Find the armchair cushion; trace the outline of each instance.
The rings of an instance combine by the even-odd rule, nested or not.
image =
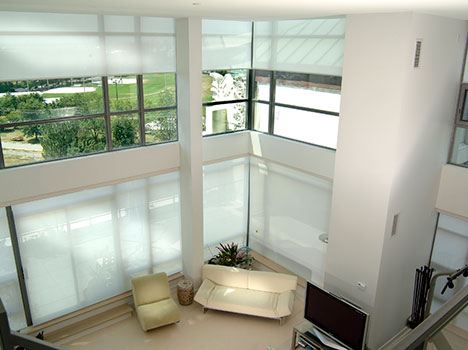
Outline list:
[[[157,273],[159,274],[148,275],[137,277],[132,280],[134,301],[136,306],[138,306],[156,302],[165,299],[170,298],[170,292],[167,275],[164,273]]]
[[[177,305],[171,297],[167,275],[163,273],[156,274],[137,277],[132,280],[133,291],[133,295],[137,317],[142,328],[145,331],[180,321],[180,312]]]
[[[172,298],[170,298],[155,303],[147,304],[136,307],[137,316],[141,326],[144,331],[170,324],[178,322],[180,319],[180,313],[179,309],[177,305]]]

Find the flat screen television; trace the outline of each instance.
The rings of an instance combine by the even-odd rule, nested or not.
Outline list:
[[[320,330],[329,335],[340,343],[354,350],[361,350],[365,348],[365,343],[367,330],[368,314],[358,308],[347,301],[332,294],[308,282],[307,285],[305,311],[304,317]]]

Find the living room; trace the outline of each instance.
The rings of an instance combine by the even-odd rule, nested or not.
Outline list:
[[[240,1],[227,16],[220,4],[183,2],[152,4],[139,0],[131,8],[107,3],[7,1],[0,3],[0,169],[1,298],[7,312],[11,328],[29,335],[68,332],[72,325],[82,330],[62,341],[66,348],[132,348],[137,340],[141,347],[216,348],[289,349],[295,327],[304,320],[307,282],[348,300],[370,315],[365,346],[375,350],[404,328],[411,309],[416,268],[428,264],[452,271],[466,264],[468,209],[466,205],[466,167],[456,156],[464,137],[451,137],[467,129],[463,116],[454,123],[462,84],[468,81],[466,70],[467,5],[461,4],[405,8],[390,4],[382,11],[354,6],[320,9],[298,0],[295,8],[281,2],[281,9],[264,9]],[[197,299],[188,306],[178,305],[177,284],[186,279],[192,282],[195,295],[205,279],[202,266],[219,253],[220,244],[236,244],[254,259],[249,269],[296,276],[297,283],[288,316],[281,320],[204,309]],[[142,275],[165,273],[180,315],[180,322],[145,332],[139,324],[132,293],[132,280]],[[83,327],[90,319],[103,316],[98,327]],[[415,44],[420,40],[420,65],[415,67]],[[437,292],[434,303],[439,307],[448,297]],[[464,287],[460,279],[454,290]]]

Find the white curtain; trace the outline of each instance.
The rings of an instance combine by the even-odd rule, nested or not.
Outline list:
[[[0,16],[0,80],[50,79],[55,78],[98,76],[125,74],[136,74],[175,71],[175,19],[152,17],[128,16],[113,16],[105,15],[11,12],[3,11]]]
[[[214,70],[225,69],[244,68],[248,69],[251,68],[251,56],[252,22],[247,21],[202,20],[202,66],[203,70]]]
[[[253,68],[262,69],[341,76],[344,46],[345,26],[345,17],[329,18],[325,18],[301,20],[267,21],[254,21],[254,57]]]
[[[178,172],[154,177],[65,195],[19,205],[13,207],[18,234],[21,255],[26,277],[26,283],[34,323],[39,323],[123,292],[130,289],[130,278],[138,274],[162,271],[171,274],[181,270],[179,188]]]
[[[249,246],[255,250],[306,279],[319,284],[323,283],[326,246],[318,237],[328,232],[328,224],[330,212],[332,188],[332,183],[317,177],[268,161],[252,157],[250,168],[251,177],[250,182],[250,217]]]
[[[216,252],[215,247],[220,243],[236,242],[241,246],[245,245],[247,233],[248,207],[248,181],[249,171],[248,166],[249,162],[248,158],[239,158],[241,159],[230,160],[204,166],[203,170],[204,232],[205,259],[209,259]]]
[[[21,296],[16,269],[14,257],[5,208],[0,208],[0,297],[7,312],[10,326],[12,329],[17,330],[25,327],[26,325]]]

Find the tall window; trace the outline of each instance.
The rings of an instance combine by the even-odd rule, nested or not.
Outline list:
[[[202,123],[204,135],[217,134],[247,129],[248,105],[248,70],[229,70],[227,71],[204,71],[202,77],[203,111]]]
[[[0,168],[48,160],[65,158],[99,152],[177,140],[175,65],[175,21],[170,18],[84,14],[0,12],[0,118]]]
[[[159,143],[177,140],[175,73],[156,73],[152,74],[43,80],[13,81],[0,83],[0,130],[1,150],[5,167],[76,156],[135,146]]]
[[[259,131],[330,148],[336,149],[341,95],[341,77],[310,74],[255,70],[253,76],[253,129]]]
[[[202,93],[203,111],[202,119],[203,135],[211,135],[247,129],[248,109],[248,79],[251,62],[252,22],[248,21],[205,20],[202,23]]]
[[[251,248],[308,280],[321,285],[324,279],[326,251],[327,247],[322,239],[328,232],[328,225],[330,213],[332,189],[332,182],[317,177],[273,162],[251,157],[250,166],[250,209],[249,244]]]
[[[460,91],[458,110],[458,113],[456,121],[455,126],[454,136],[452,140],[452,148],[450,160],[451,163],[463,166],[468,167],[468,75],[465,79],[467,80],[467,83],[462,84]]]
[[[19,248],[33,323],[37,324],[129,290],[131,277],[136,275],[163,271],[169,274],[181,271],[179,184],[178,172],[74,193],[13,206]],[[10,271],[8,275],[12,289],[15,285],[14,272]],[[1,259],[12,260],[2,254]]]
[[[240,158],[207,165],[203,166],[203,187],[204,237],[205,259],[211,258],[216,251],[215,246],[221,243],[232,242],[236,242],[241,246],[245,246],[247,235],[248,205],[248,196],[249,158]]]

